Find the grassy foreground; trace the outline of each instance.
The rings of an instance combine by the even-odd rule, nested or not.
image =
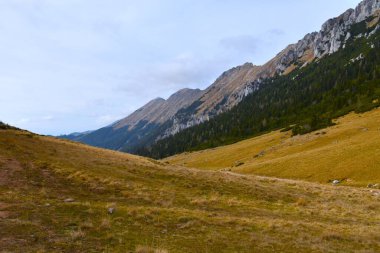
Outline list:
[[[284,132],[276,131],[231,145],[198,152],[186,153],[171,157],[165,160],[170,163],[190,167],[212,170],[218,170],[223,169],[246,174],[252,174],[284,178],[298,179],[322,183],[328,183],[335,179],[343,180],[343,184],[359,186],[365,186],[370,183],[380,183],[380,108],[363,114],[350,114],[337,120],[335,126],[301,136],[291,136],[291,132]]]
[[[167,252],[380,252],[380,195],[378,191],[360,188],[342,187],[260,177],[237,175],[230,172],[206,171],[182,168],[130,155],[90,147],[79,144],[47,137],[43,137],[15,130],[0,130],[0,251],[5,252]],[[281,133],[274,133],[267,141],[281,137]],[[335,130],[329,130],[328,136]]]

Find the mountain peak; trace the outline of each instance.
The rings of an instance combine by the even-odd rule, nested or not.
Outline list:
[[[161,102],[165,101],[165,99],[160,97],[158,97],[154,99],[147,103],[149,104],[150,103],[154,103]]]
[[[153,124],[159,124],[164,122],[171,118],[180,109],[190,104],[197,99],[198,99],[202,92],[201,90],[197,89],[192,89],[186,88],[178,91],[172,95],[166,100],[160,97],[156,98],[152,100],[142,107],[127,117],[119,121],[113,125],[113,128],[117,129],[128,126],[130,130],[137,126],[138,124],[143,123],[143,125],[152,123]]]
[[[168,99],[169,100],[170,100],[177,97],[181,96],[185,96],[190,95],[196,93],[198,93],[202,90],[198,89],[192,89],[188,88],[185,88],[181,89],[171,95]]]

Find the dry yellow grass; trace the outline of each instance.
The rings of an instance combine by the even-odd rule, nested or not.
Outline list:
[[[277,131],[231,145],[203,151],[182,154],[165,159],[168,163],[184,166],[210,170],[230,170],[234,172],[284,178],[299,179],[323,183],[327,183],[334,179],[344,180],[344,184],[351,185],[365,186],[369,183],[380,183],[380,108],[363,114],[350,114],[337,120],[337,125],[305,135],[291,137],[290,133],[284,133]]]
[[[25,132],[8,130],[0,132],[0,251],[5,252],[194,252],[367,252],[380,252],[380,191],[360,188],[340,187],[288,180],[273,179],[216,171],[207,171],[167,165],[161,162],[47,137],[38,136]],[[273,144],[272,138],[269,134],[266,139]]]

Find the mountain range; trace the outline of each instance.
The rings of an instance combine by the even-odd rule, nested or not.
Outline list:
[[[72,134],[60,137],[100,147],[135,153],[142,148],[146,148],[161,140],[165,139],[194,126],[207,122],[216,116],[229,111],[251,94],[261,89],[264,81],[275,76],[285,76],[299,69],[303,69],[311,63],[316,62],[345,48],[348,40],[352,39],[352,26],[366,20],[370,17],[374,18],[366,25],[371,28],[371,34],[376,33],[380,28],[379,24],[380,4],[379,0],[364,0],[354,9],[349,9],[338,17],[330,19],[323,24],[320,31],[308,34],[296,43],[288,46],[265,64],[261,66],[257,66],[247,63],[224,72],[219,78],[205,90],[184,89],[177,92],[167,99],[157,98],[151,101],[127,117],[118,121],[111,125],[94,131]]]
[[[98,130],[55,137],[38,135],[0,122],[0,252],[128,252],[132,253],[227,252],[267,253],[276,252],[380,252],[380,0],[364,0],[358,6],[323,24],[321,31],[308,34],[300,41],[287,47],[262,67],[247,63],[226,71],[208,89],[181,89],[166,99],[156,98],[125,118]]]

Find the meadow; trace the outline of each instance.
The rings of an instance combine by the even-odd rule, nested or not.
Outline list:
[[[16,130],[0,130],[0,248],[2,252],[152,252],[160,253],[171,252],[376,252],[380,251],[380,201],[379,191],[372,189],[324,185],[306,182],[235,174],[228,171],[210,171],[187,168],[117,152],[95,148],[76,143]]]
[[[239,173],[302,180],[327,184],[335,180],[339,180],[345,185],[365,187],[369,184],[380,183],[380,109],[376,109],[362,114],[351,113],[336,120],[334,126],[303,135],[292,136],[292,132],[275,131],[230,145],[202,151],[182,154],[164,159],[167,163],[208,170],[224,170]]]

